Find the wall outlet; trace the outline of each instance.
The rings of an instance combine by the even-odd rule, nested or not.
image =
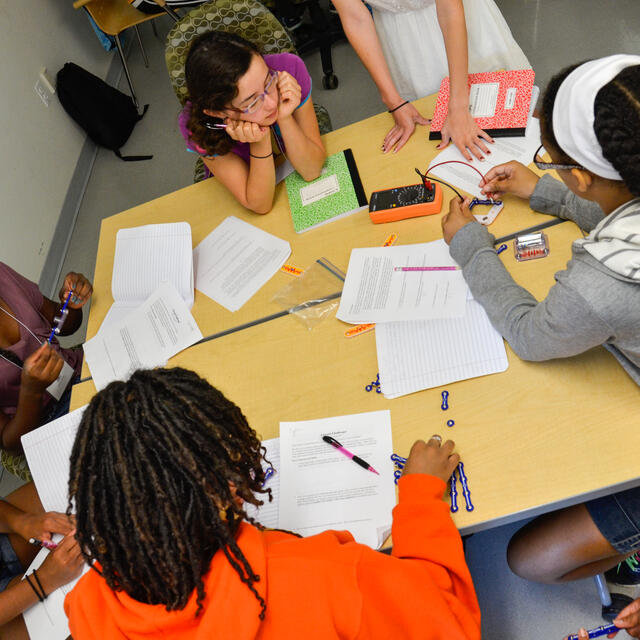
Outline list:
[[[45,106],[49,107],[49,102],[51,95],[39,77],[34,88],[37,94],[43,102]]]

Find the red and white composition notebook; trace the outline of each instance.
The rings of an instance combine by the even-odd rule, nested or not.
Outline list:
[[[501,71],[468,74],[469,89],[469,107],[471,114],[481,128],[494,137],[524,136],[526,127],[535,75],[533,69]],[[431,124],[429,140],[441,140],[441,130],[446,117],[449,98],[449,77],[445,77],[441,84]]]

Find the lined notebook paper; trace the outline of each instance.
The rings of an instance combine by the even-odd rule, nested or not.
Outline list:
[[[67,504],[70,454],[81,419],[86,405],[21,437],[21,441],[37,490],[45,511],[66,512]],[[32,640],[65,640],[69,635],[68,623],[63,607],[65,597],[73,588],[78,580],[74,580],[50,593],[45,601],[34,605],[24,612],[24,620]],[[25,573],[31,573],[34,568],[38,568],[50,552],[43,547]],[[53,540],[58,541],[62,536],[55,536]],[[83,571],[89,570],[87,565]]]
[[[507,369],[508,363],[504,342],[501,336],[492,326],[486,313],[480,304],[473,300],[468,300],[465,316],[458,318],[382,323],[376,325],[376,341],[378,362],[382,393],[389,399],[460,380],[501,372]]]

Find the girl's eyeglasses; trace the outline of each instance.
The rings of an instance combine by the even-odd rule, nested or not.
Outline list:
[[[264,91],[256,96],[256,98],[245,108],[239,108],[231,107],[232,110],[240,112],[244,114],[252,114],[258,111],[264,102],[266,96],[271,93],[274,88],[276,88],[276,82],[278,75],[278,71],[269,68],[268,76],[264,87]]]
[[[541,159],[541,155],[545,155],[547,153],[542,144],[540,146],[534,154],[533,162],[538,169],[543,170],[564,170],[579,169],[584,170],[583,166],[576,164],[565,164],[548,162]]]

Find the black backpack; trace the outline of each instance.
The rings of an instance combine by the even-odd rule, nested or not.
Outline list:
[[[122,156],[119,150],[128,139],[135,125],[146,113],[148,105],[145,105],[142,115],[138,113],[131,97],[112,87],[102,80],[74,63],[66,63],[57,75],[57,93],[60,101],[65,110],[87,133],[93,142],[106,148],[113,150],[118,157],[126,161],[134,161],[151,159],[153,155],[131,156]]]

